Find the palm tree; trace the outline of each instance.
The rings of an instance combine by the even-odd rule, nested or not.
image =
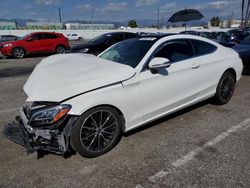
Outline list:
[[[243,26],[244,22],[243,24],[244,16],[244,12],[245,0],[242,0],[242,9],[241,22],[241,27],[243,27]]]

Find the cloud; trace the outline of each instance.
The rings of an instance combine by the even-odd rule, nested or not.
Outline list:
[[[31,12],[30,11],[29,15],[34,16],[38,15],[37,14],[37,12],[33,12],[35,11]]]
[[[170,2],[172,3],[168,3],[162,6],[161,9],[170,9],[177,8],[177,3],[175,2]]]
[[[5,16],[11,13],[11,11],[7,10],[0,10],[0,14],[1,18],[3,16]]]
[[[227,17],[231,16],[232,13],[234,13],[235,19],[239,17],[241,6],[241,0],[217,0],[219,1],[214,1],[206,3],[194,5],[193,8],[196,9],[197,9],[203,13],[210,16],[216,16]]]
[[[136,7],[150,6],[158,2],[158,0],[137,0],[136,3]]]
[[[111,13],[125,11],[128,7],[128,3],[126,2],[122,2],[118,3],[110,3],[108,4],[104,7],[99,10],[103,13]]]
[[[25,5],[23,8],[26,10],[31,10],[33,8],[32,5],[28,4],[29,5]]]
[[[95,9],[89,4],[86,4],[82,5],[77,5],[74,10],[79,11],[77,12],[84,13],[89,12],[93,9]]]
[[[36,4],[45,5],[45,6],[49,5],[60,4],[61,2],[61,0],[36,0]]]

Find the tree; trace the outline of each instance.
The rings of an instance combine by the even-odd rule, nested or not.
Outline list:
[[[219,17],[217,16],[215,17],[214,17],[210,20],[211,26],[215,27],[219,27],[220,26],[220,22],[221,22]]]
[[[133,28],[137,28],[138,26],[137,27],[137,22],[134,20],[132,20],[128,22],[128,27]]]

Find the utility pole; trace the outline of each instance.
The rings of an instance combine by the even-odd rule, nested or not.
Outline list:
[[[247,27],[249,19],[248,17],[250,5],[250,0],[248,0],[246,12],[245,18],[244,27]]]
[[[160,29],[160,19],[159,21],[160,17],[160,9],[158,7],[157,18],[157,28]]]
[[[243,22],[244,18],[244,10],[245,4],[245,0],[242,0],[242,5],[241,12],[242,10],[241,15],[241,26],[243,29],[244,25],[243,27],[244,24],[244,20]]]
[[[58,8],[59,18],[60,24],[62,22],[61,15],[61,8]]]
[[[94,14],[94,8],[91,8],[90,22],[88,23],[93,24]]]

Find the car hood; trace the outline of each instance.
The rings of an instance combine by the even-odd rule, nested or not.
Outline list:
[[[59,102],[77,95],[93,90],[113,84],[121,82],[125,80],[129,79],[135,75],[135,71],[132,67],[110,61],[88,54],[65,54],[63,55],[57,55],[51,56],[42,60],[36,67],[29,78],[24,86],[24,90],[28,96],[27,101],[36,101]]]

